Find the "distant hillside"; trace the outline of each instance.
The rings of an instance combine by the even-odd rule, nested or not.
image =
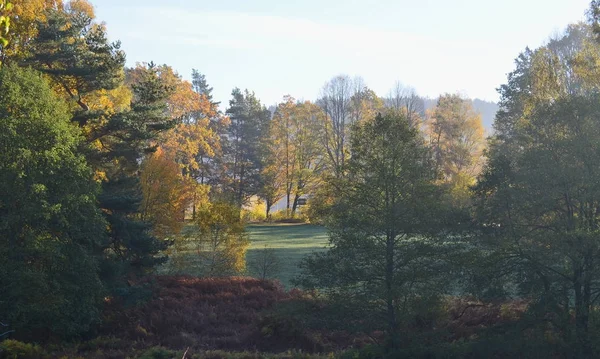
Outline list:
[[[493,129],[493,124],[495,116],[499,108],[498,104],[493,102],[484,101],[477,98],[473,100],[473,106],[476,110],[480,112],[482,116],[482,121],[484,126],[490,134]]]
[[[481,113],[482,119],[483,124],[489,134],[493,131],[493,124],[496,113],[499,108],[497,103],[482,100],[475,98],[477,99],[472,100],[473,106],[475,110]],[[437,104],[437,99],[424,98],[424,106],[426,110],[433,108]]]

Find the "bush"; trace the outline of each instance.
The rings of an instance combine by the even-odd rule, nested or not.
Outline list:
[[[293,218],[290,213],[289,216],[287,212],[284,208],[284,210],[280,210],[278,211],[272,212],[270,220],[271,222],[290,223],[304,223],[308,222],[308,217],[297,211]]]
[[[8,339],[1,342],[0,345],[0,358],[5,359],[37,359],[42,358],[46,356],[46,354],[42,348],[34,344],[25,343],[15,340]]]
[[[162,347],[154,347],[149,349],[142,353],[143,354],[137,358],[140,359],[164,359],[181,358],[182,355],[177,356],[176,357],[177,353]]]
[[[243,209],[241,214],[244,222],[262,222],[266,221],[266,206],[264,202],[260,201],[257,201],[247,208]]]
[[[249,263],[250,274],[259,279],[264,280],[268,279],[273,278],[277,275],[280,270],[281,266],[281,262],[276,253],[274,249],[269,247],[265,245],[264,249],[259,250],[258,255],[252,260]]]

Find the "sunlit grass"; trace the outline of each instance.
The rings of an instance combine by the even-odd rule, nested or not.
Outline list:
[[[257,224],[246,226],[251,242],[246,255],[247,264],[258,257],[266,247],[273,250],[280,263],[277,273],[273,273],[273,278],[279,280],[287,288],[292,288],[291,281],[299,272],[298,264],[304,257],[316,251],[324,251],[328,244],[328,236],[325,228],[320,226],[305,224]],[[177,261],[170,261],[160,268],[160,272],[164,274],[187,274],[197,276],[202,276],[202,265],[194,245],[185,245],[180,248],[180,253],[171,253],[172,258],[177,258]],[[254,275],[248,271],[247,275]]]
[[[305,224],[283,225],[250,225],[247,229],[250,234],[251,244],[246,257],[248,262],[252,261],[260,252],[266,246],[274,250],[275,254],[280,262],[280,267],[278,273],[274,276],[278,279],[287,287],[291,287],[291,280],[298,272],[298,265],[302,258],[313,252],[324,250],[328,244],[328,237],[325,228],[318,226]]]

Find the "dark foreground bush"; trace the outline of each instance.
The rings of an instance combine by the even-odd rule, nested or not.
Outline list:
[[[299,290],[285,291],[276,283],[248,278],[222,278],[204,279],[188,277],[156,277],[152,282],[153,293],[149,300],[136,306],[128,306],[122,303],[110,302],[104,313],[105,319],[100,336],[82,343],[68,343],[40,346],[9,340],[0,343],[0,359],[57,358],[79,358],[102,359],[137,358],[152,359],[181,358],[187,349],[186,358],[231,359],[280,358],[332,358],[355,359],[394,358],[571,358],[580,357],[573,335],[568,330],[570,318],[553,317],[550,312],[524,301],[515,301],[503,303],[485,303],[464,298],[445,298],[440,305],[429,311],[417,311],[413,318],[404,318],[397,338],[391,342],[382,330],[360,333],[361,318],[343,317],[343,311],[333,302]],[[590,335],[593,339],[600,337],[600,326],[594,318]],[[592,354],[599,353],[600,341],[592,339]],[[396,347],[387,346],[393,342]]]

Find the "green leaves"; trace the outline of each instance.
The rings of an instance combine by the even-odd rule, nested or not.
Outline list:
[[[550,41],[547,45],[533,51],[528,50],[517,59],[517,70],[510,74],[508,84],[501,86],[502,110],[497,116],[495,126],[497,133],[492,139],[488,154],[489,160],[476,188],[476,212],[481,234],[472,244],[481,249],[486,264],[482,271],[503,280],[504,290],[517,284],[520,295],[555,303],[557,308],[565,308],[563,315],[568,315],[574,301],[578,335],[584,339],[592,303],[589,293],[597,290],[600,285],[600,264],[595,260],[600,254],[600,238],[597,231],[600,226],[600,191],[598,163],[600,163],[600,98],[598,94],[600,79],[594,75],[598,60],[598,46],[592,40],[592,34],[588,25],[571,25],[563,35]]]
[[[81,139],[79,131],[70,122],[66,107],[56,96],[38,72],[5,65],[0,72],[0,186],[0,229],[3,234],[0,244],[0,286],[3,290],[0,312],[9,315],[3,319],[9,321],[22,338],[37,334],[34,339],[41,340],[40,333],[47,332],[67,337],[77,336],[90,330],[99,319],[99,307],[103,294],[103,287],[99,280],[98,265],[100,258],[100,248],[105,245],[105,223],[96,204],[97,185],[92,179],[92,173],[84,159],[76,150]]]
[[[9,33],[10,25],[10,19],[9,14],[13,8],[13,4],[9,2],[8,3],[3,0],[0,3],[0,13],[4,15],[0,15],[0,44],[2,49],[9,45],[9,40],[5,37]]]

